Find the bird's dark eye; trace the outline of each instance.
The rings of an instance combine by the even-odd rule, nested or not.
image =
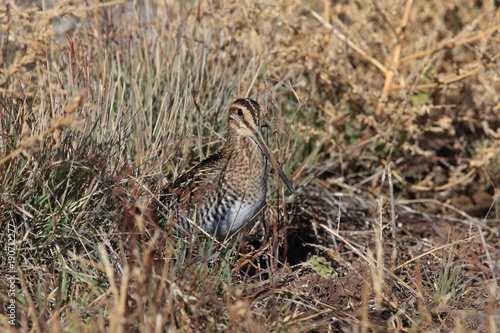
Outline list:
[[[239,116],[243,116],[243,111],[240,107],[237,111]]]

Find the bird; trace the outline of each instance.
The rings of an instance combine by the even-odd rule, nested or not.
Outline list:
[[[220,149],[181,175],[174,181],[163,188],[160,194],[161,207],[167,210],[162,215],[167,217],[167,222],[173,224],[175,234],[202,234],[209,235],[219,241],[226,241],[248,223],[256,220],[265,205],[267,182],[267,174],[266,157],[275,168],[291,193],[295,193],[293,186],[270,151],[261,133],[260,122],[262,114],[260,105],[254,100],[249,98],[242,98],[234,101],[229,108],[228,125],[225,136],[225,142]]]

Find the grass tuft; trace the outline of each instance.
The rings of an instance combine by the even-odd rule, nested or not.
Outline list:
[[[494,332],[500,328],[498,242],[500,162],[499,32],[497,3],[491,1],[413,2],[249,1],[146,1],[140,4],[125,1],[87,2],[68,0],[60,2],[11,2],[0,5],[0,260],[1,332],[186,332],[203,331],[250,332],[441,331]],[[225,247],[206,239],[179,240],[158,225],[154,212],[147,211],[148,203],[155,202],[159,188],[222,145],[229,103],[240,97],[255,97],[264,108],[269,126],[265,133],[269,146],[298,191],[291,196],[275,177],[269,177],[267,206],[260,220]]]

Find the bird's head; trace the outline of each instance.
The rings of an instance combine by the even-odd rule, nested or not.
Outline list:
[[[229,119],[228,123],[229,131],[238,135],[247,137],[253,140],[258,145],[262,152],[270,161],[275,169],[277,169],[279,174],[291,192],[294,193],[293,187],[267,146],[260,130],[261,110],[260,105],[254,100],[248,98],[246,99],[239,99],[233,102],[229,111]]]

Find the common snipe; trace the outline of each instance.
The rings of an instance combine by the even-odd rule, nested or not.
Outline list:
[[[162,192],[162,201],[167,210],[168,219],[175,224],[176,230],[186,233],[198,233],[198,227],[219,240],[225,240],[258,216],[265,203],[267,179],[265,157],[269,159],[291,192],[295,192],[292,185],[269,150],[262,136],[259,124],[261,116],[261,110],[259,104],[251,99],[238,99],[230,106],[226,141],[222,148],[183,174],[172,183],[166,186]]]

